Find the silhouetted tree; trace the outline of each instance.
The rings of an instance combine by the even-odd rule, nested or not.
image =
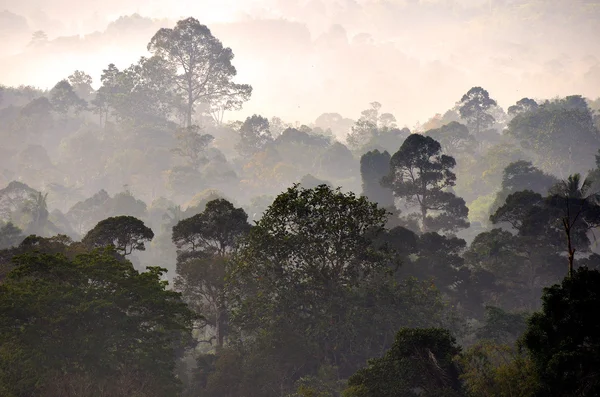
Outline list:
[[[119,216],[108,218],[100,222],[83,237],[82,243],[90,247],[97,247],[114,246],[117,251],[125,256],[129,255],[135,250],[142,251],[146,249],[144,243],[152,240],[154,236],[153,231],[149,228],[140,220],[131,216]]]
[[[491,126],[495,122],[495,118],[489,112],[490,108],[497,105],[496,101],[490,98],[487,91],[480,87],[473,87],[463,96],[458,104],[458,108],[461,118],[467,121],[467,124],[472,133],[477,137],[479,137],[483,131]]]
[[[195,103],[201,102],[212,104],[217,103],[226,109],[239,109],[244,101],[248,100],[253,89],[248,85],[235,84],[232,80],[237,72],[231,62],[234,56],[232,50],[223,46],[221,42],[213,36],[209,28],[201,24],[195,18],[188,18],[177,22],[175,28],[162,28],[153,36],[148,46],[148,50],[170,62],[178,69],[179,73],[175,82],[182,92],[186,105],[186,127],[191,126]]]
[[[443,154],[439,143],[430,137],[412,133],[404,142],[400,149],[392,157],[390,163],[390,173],[384,180],[385,185],[392,189],[396,197],[405,198],[409,204],[416,205],[420,214],[422,232],[441,230],[447,230],[451,231],[470,226],[467,220],[468,210],[463,199],[457,197],[447,189],[455,185],[456,176],[451,170],[456,164],[453,157]]]
[[[381,207],[385,208],[394,207],[394,202],[393,193],[391,189],[382,185],[382,179],[390,174],[390,164],[391,156],[387,151],[381,152],[375,150],[365,153],[360,160],[360,167],[363,193],[370,201],[378,203]]]

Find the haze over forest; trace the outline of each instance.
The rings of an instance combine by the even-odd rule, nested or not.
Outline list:
[[[238,119],[256,113],[280,117],[291,122],[311,123],[323,112],[335,112],[353,119],[369,102],[377,100],[396,116],[401,126],[413,127],[417,121],[424,122],[435,113],[452,106],[466,88],[479,85],[493,92],[500,105],[506,107],[523,97],[544,98],[567,95],[573,92],[592,97],[600,83],[600,44],[597,40],[600,12],[597,1],[564,1],[459,0],[453,1],[350,0],[276,1],[235,0],[221,1],[108,1],[100,3],[69,1],[4,1],[0,2],[0,69],[3,85],[27,84],[49,89],[66,74],[65,70],[84,70],[94,78],[94,87],[98,87],[101,70],[111,62],[123,69],[145,54],[147,40],[158,28],[172,26],[176,20],[192,15],[208,26],[226,46],[233,48],[240,81],[250,81],[256,92],[239,115],[228,114],[227,118]],[[42,48],[28,47],[33,31],[44,30],[50,42]]]
[[[600,0],[476,0],[148,1],[0,0],[0,215],[0,397],[599,397],[600,393],[600,127]]]

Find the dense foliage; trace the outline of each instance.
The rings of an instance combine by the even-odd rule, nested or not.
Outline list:
[[[192,313],[182,301],[178,293],[166,289],[166,284],[159,279],[165,269],[151,268],[141,274],[130,263],[119,259],[110,251],[94,251],[89,253],[81,254],[70,260],[62,254],[43,254],[29,253],[13,258],[15,267],[0,286],[0,336],[2,343],[0,350],[0,390],[4,396],[50,396],[63,395],[61,390],[72,390],[69,395],[92,396],[171,396],[179,390],[181,385],[175,375],[176,359],[191,342]]]
[[[242,120],[224,122],[251,98],[252,86],[237,82],[234,52],[199,21],[189,17],[149,35],[148,56],[125,68],[111,63],[104,68],[97,86],[90,75],[78,69],[48,89],[0,86],[0,388],[0,395],[10,397],[157,397],[161,396],[210,397],[563,396],[599,395],[598,303],[600,256],[595,238],[600,227],[600,103],[575,94],[546,100],[524,97],[504,110],[484,87],[472,87],[450,108],[410,131],[379,102],[372,102],[353,120],[329,111],[304,125],[257,113]],[[31,46],[43,45],[49,37],[37,31]]]

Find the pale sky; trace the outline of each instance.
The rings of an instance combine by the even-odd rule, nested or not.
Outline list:
[[[101,71],[111,62],[124,69],[146,53],[146,44],[158,27],[172,27],[178,18],[192,16],[208,26],[223,43],[233,49],[239,82],[254,86],[254,95],[241,112],[227,116],[234,119],[254,113],[280,117],[286,121],[309,123],[325,112],[337,112],[354,119],[373,101],[383,103],[383,111],[394,113],[400,125],[412,126],[448,109],[472,86],[483,86],[505,109],[522,97],[542,98],[578,94],[594,98],[600,96],[600,15],[600,2],[577,0],[432,0],[428,1],[410,0],[172,0],[168,1],[118,0],[0,0],[0,85],[27,84],[49,88],[78,68],[85,71],[98,82]],[[27,44],[34,30],[44,30],[51,41],[45,49],[31,49]],[[135,12],[144,18],[130,18]]]

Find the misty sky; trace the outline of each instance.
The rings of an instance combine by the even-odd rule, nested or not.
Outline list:
[[[578,93],[594,99],[600,94],[600,1],[582,0],[405,0],[171,0],[167,1],[119,0],[0,0],[0,85],[28,84],[48,88],[77,69],[86,71],[98,82],[101,71],[111,62],[123,69],[146,54],[146,45],[158,27],[172,27],[179,18],[192,16],[210,27],[214,34],[234,51],[239,82],[254,86],[254,95],[242,112],[228,114],[225,118],[238,119],[253,113],[281,117],[284,121],[310,123],[323,112],[338,112],[355,120],[371,101],[383,103],[383,111],[395,114],[400,125],[410,127],[450,108],[471,86],[483,86],[505,108],[525,96],[542,99]],[[42,47],[27,46],[35,30],[44,30],[50,42]]]

